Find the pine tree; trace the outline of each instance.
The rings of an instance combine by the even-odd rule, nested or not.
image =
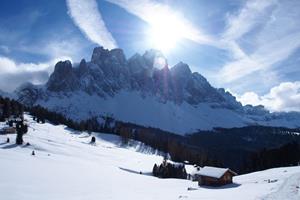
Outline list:
[[[152,173],[154,176],[158,176],[158,168],[157,164],[154,164],[153,171],[152,169]]]
[[[27,125],[22,122],[24,121],[21,121],[17,123],[16,127],[17,131],[16,142],[17,145],[22,145],[23,143],[23,135],[28,132],[28,127]]]

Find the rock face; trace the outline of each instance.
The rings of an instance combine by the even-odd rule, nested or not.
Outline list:
[[[90,63],[82,60],[77,67],[72,67],[71,61],[61,61],[56,64],[55,68],[46,85],[47,90],[53,92],[62,92],[62,93],[78,91],[83,91],[89,94],[96,94],[103,97],[107,96],[113,96],[121,90],[138,91],[145,95],[152,95],[157,96],[162,102],[171,101],[180,104],[184,102],[194,105],[204,102],[216,102],[226,104],[226,100],[216,89],[211,86],[203,76],[196,72],[192,73],[188,65],[181,62],[169,69],[167,62],[161,52],[153,50],[146,51],[143,56],[136,54],[127,61],[123,52],[121,49],[114,49],[110,51],[101,47],[96,47],[93,52]]]
[[[47,83],[47,89],[50,91],[56,92],[63,91],[69,92],[70,91],[74,91],[79,88],[79,83],[75,73],[72,67],[72,65],[70,61],[60,61],[55,65],[55,69],[51,76],[50,77]]]
[[[39,104],[55,111],[60,112],[76,120],[80,120],[99,115],[107,114],[112,115],[119,120],[128,121],[139,124],[152,126],[175,132],[188,132],[199,129],[210,129],[214,127],[227,127],[242,126],[259,123],[268,125],[273,119],[277,120],[283,116],[271,114],[263,108],[250,106],[244,107],[229,93],[222,89],[217,89],[211,86],[207,80],[200,74],[196,72],[192,72],[187,64],[181,62],[170,68],[166,59],[161,52],[154,50],[147,51],[142,55],[136,54],[127,60],[122,49],[107,50],[102,47],[97,47],[93,50],[91,61],[87,63],[84,59],[77,65],[73,67],[70,61],[61,61],[57,63],[54,70],[45,86],[26,85],[17,89],[16,94],[19,100],[29,105]],[[296,121],[292,119],[292,125],[299,122],[297,113]],[[177,119],[178,126],[186,128],[174,128]],[[221,113],[229,116],[220,116]]]

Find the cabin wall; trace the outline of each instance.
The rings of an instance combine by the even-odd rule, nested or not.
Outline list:
[[[231,184],[232,182],[232,174],[230,172],[226,172],[222,177],[218,179],[218,178],[209,177],[205,176],[200,176],[198,179],[198,185],[215,186],[220,186],[228,184]]]

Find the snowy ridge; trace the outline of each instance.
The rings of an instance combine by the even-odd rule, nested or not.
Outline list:
[[[62,98],[58,96],[52,96],[50,101],[37,101],[37,103],[52,110],[58,111],[76,120],[85,119],[91,116],[96,116],[100,114],[105,116],[108,115],[116,119],[126,122],[130,122],[146,126],[157,127],[171,132],[180,133],[191,132],[197,129],[199,126],[203,129],[211,129],[214,127],[221,127],[244,126],[242,117],[230,110],[219,108],[212,108],[207,104],[199,104],[197,109],[189,104],[185,103],[177,105],[172,102],[168,102],[163,104],[156,100],[156,98],[152,96],[147,96],[143,98],[136,92],[121,92],[113,97],[109,97],[105,99],[95,95],[91,96],[81,92],[79,93],[73,93],[70,97]],[[73,106],[75,104],[82,105],[77,107]],[[227,118],[222,117],[226,114]],[[86,112],[88,110],[91,112]],[[199,112],[200,109],[202,113]]]
[[[14,94],[18,100],[27,105],[41,105],[53,111],[61,113],[67,117],[79,121],[100,116],[113,116],[116,120],[134,123],[140,125],[149,126],[180,134],[190,133],[199,130],[210,130],[216,127],[231,128],[252,125],[280,126],[292,128],[300,127],[300,113],[271,113],[260,106],[243,106],[228,92],[223,89],[217,89],[211,86],[203,76],[196,72],[192,72],[187,64],[181,62],[169,68],[166,58],[159,51],[153,50],[146,51],[144,55],[136,54],[127,60],[121,49],[106,50],[101,47],[96,47],[89,62],[82,60],[79,65],[73,66],[70,61],[58,62],[52,75],[44,86],[38,86],[27,84],[17,89]]]
[[[156,163],[161,163],[163,157],[156,155],[137,152],[136,146],[130,147],[120,146],[121,139],[117,136],[100,133],[92,133],[97,137],[95,145],[88,144],[92,137],[86,133],[76,132],[61,125],[55,126],[49,123],[41,124],[35,123],[30,116],[24,115],[30,125],[29,131],[24,137],[25,142],[29,142],[31,146],[14,146],[15,135],[0,135],[0,157],[1,163],[0,167],[1,175],[0,189],[1,199],[10,200],[32,200],[49,199],[63,200],[68,199],[77,200],[88,199],[86,200],[101,199],[113,200],[128,199],[162,200],[185,199],[195,200],[200,199],[229,200],[268,200],[299,199],[299,187],[300,167],[289,167],[272,169],[234,177],[233,184],[218,188],[198,187],[197,183],[189,180],[173,179],[161,179],[151,176],[152,166]],[[192,170],[193,166],[186,166],[188,173]],[[7,137],[10,138],[11,143],[5,143]],[[35,152],[35,156],[30,155],[33,149]],[[0,123],[0,128],[4,127],[4,123]]]

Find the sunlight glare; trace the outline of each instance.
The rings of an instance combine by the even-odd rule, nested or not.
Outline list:
[[[181,38],[182,39],[184,36],[184,28],[185,28],[180,20],[180,19],[175,16],[160,15],[153,18],[152,19],[151,28],[149,31],[149,42],[152,48],[154,48],[160,50],[164,52],[170,51],[171,49],[175,48]]]

